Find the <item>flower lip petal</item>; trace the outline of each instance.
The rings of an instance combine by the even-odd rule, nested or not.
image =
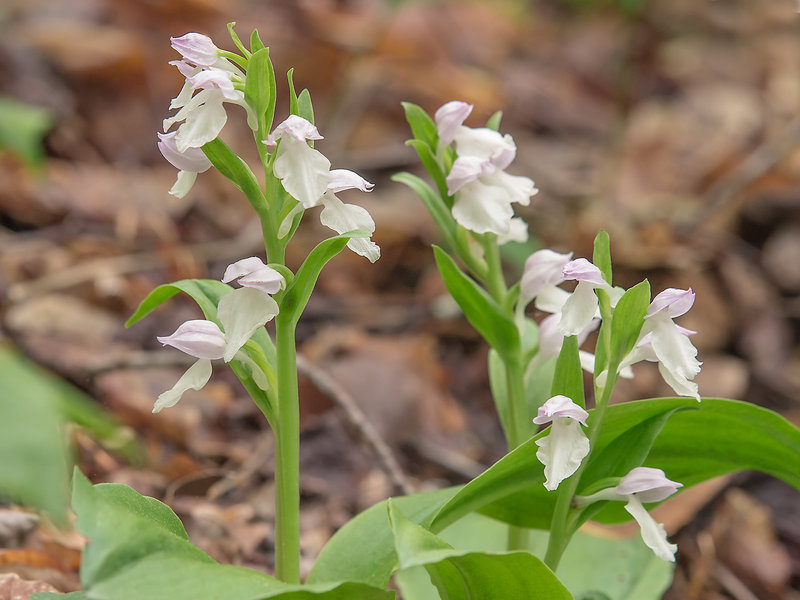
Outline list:
[[[662,469],[648,467],[638,467],[633,469],[621,479],[619,484],[614,488],[616,493],[625,496],[635,494],[643,502],[658,502],[675,493],[683,484],[669,480]]]
[[[169,336],[160,336],[156,339],[164,345],[170,345],[192,356],[203,359],[218,359],[223,357],[225,346],[224,336],[219,328],[215,323],[205,320],[190,320],[181,324],[175,332]]]
[[[536,424],[545,424],[550,422],[557,418],[569,418],[579,422],[586,427],[586,420],[589,416],[588,412],[583,409],[569,398],[563,395],[556,395],[547,400],[538,410],[538,415],[532,420]]]
[[[435,113],[434,117],[441,145],[448,145],[453,141],[456,132],[473,110],[473,105],[460,101],[450,101],[441,106]]]
[[[609,285],[603,278],[600,269],[593,264],[586,258],[579,258],[569,262],[563,267],[562,272],[564,279],[571,280],[585,281],[596,286],[605,287]]]
[[[670,318],[675,318],[684,314],[691,308],[695,300],[695,294],[691,288],[685,290],[673,288],[667,288],[658,294],[653,300],[647,310],[646,318],[651,317],[658,312],[665,311]]]

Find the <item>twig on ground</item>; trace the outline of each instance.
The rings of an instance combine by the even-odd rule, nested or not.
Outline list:
[[[353,398],[348,392],[323,370],[310,362],[298,353],[297,360],[298,371],[305,376],[322,392],[332,400],[347,423],[353,427],[364,443],[368,445],[375,455],[381,467],[387,475],[396,491],[403,494],[408,494],[412,492],[413,488],[401,469],[392,451],[368,420]]]

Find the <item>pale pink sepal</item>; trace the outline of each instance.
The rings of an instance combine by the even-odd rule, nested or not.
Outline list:
[[[460,101],[450,101],[443,105],[435,112],[434,119],[436,124],[440,142],[443,145],[449,145],[453,140],[458,129],[464,122],[473,109],[473,105]]]
[[[218,359],[223,357],[225,345],[225,337],[216,324],[206,320],[190,320],[181,324],[175,332],[169,336],[160,336],[156,339],[164,345],[169,345],[197,358],[206,359]]]

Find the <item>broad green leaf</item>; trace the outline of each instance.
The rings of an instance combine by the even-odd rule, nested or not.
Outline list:
[[[684,484],[683,489],[721,474],[750,469],[758,470],[776,477],[800,489],[800,430],[778,414],[752,404],[731,400],[706,398],[699,403],[689,398],[660,398],[608,406],[598,438],[582,478],[580,490],[592,484],[586,474],[601,477],[609,475],[600,465],[595,466],[592,461],[601,460],[607,447],[618,442],[632,454],[650,444],[649,437],[663,415],[673,413],[653,443],[644,465],[663,469],[669,478]],[[479,510],[489,516],[522,527],[548,529],[556,495],[544,489],[542,467],[535,456],[537,448],[533,438],[505,456],[477,478],[467,484],[440,509],[431,522],[433,531],[438,531],[470,512]],[[595,519],[605,522],[620,522],[630,518],[618,503],[611,502]],[[624,475],[629,468],[620,461],[617,476]]]
[[[268,48],[263,47],[258,38],[258,34],[255,30],[251,39],[251,45],[261,45],[260,49],[255,50],[248,62],[244,93],[246,101],[255,112],[258,125],[256,136],[258,140],[265,140],[271,128],[275,107],[276,85],[274,71]]]
[[[434,122],[426,112],[422,108],[415,104],[408,102],[403,102],[402,105],[405,112],[406,119],[411,129],[414,138],[424,143],[435,152],[438,142],[438,137],[437,128]]]
[[[406,185],[412,189],[419,197],[434,220],[442,234],[449,248],[458,248],[458,244],[456,236],[456,224],[449,209],[439,195],[423,180],[415,175],[405,172],[401,172],[392,176],[392,180]]]
[[[355,582],[337,582],[309,585],[294,585],[281,582],[266,574],[242,567],[197,561],[185,556],[174,555],[169,552],[159,552],[143,559],[131,567],[91,588],[90,595],[93,600],[264,600],[391,600],[395,593]]]
[[[556,363],[551,392],[551,396],[562,395],[567,397],[580,406],[585,408],[585,403],[583,379],[583,372],[580,361],[577,336],[566,336],[564,340]]]
[[[593,258],[592,261],[595,266],[599,268],[605,280],[609,285],[613,285],[612,274],[612,266],[610,250],[610,239],[607,231],[600,231],[596,236],[594,242]]]
[[[516,598],[558,600],[571,600],[571,595],[541,560],[525,551],[491,554],[485,552],[457,550],[429,531],[405,518],[390,499],[389,506],[391,523],[395,534],[395,543],[400,569],[424,566],[443,600],[478,598],[484,600]]]
[[[641,540],[638,534],[623,540],[608,537],[601,532],[597,536],[590,531],[578,531],[561,559],[556,574],[566,588],[577,598],[597,598],[606,597],[616,600],[659,600],[671,582],[674,565],[657,558]],[[439,537],[456,548],[468,551],[501,552],[505,550],[508,528],[506,524],[473,512],[440,533]],[[409,569],[395,574],[394,577],[405,597],[415,600],[439,600],[439,595],[422,569]],[[530,530],[528,549],[536,556],[543,556],[547,546],[548,531]],[[591,593],[604,595],[587,596]]]
[[[518,330],[512,319],[508,316],[491,296],[472,279],[462,272],[450,256],[438,246],[433,246],[436,262],[447,289],[459,305],[467,319],[499,354],[507,361],[518,360],[520,349],[520,338]]]
[[[345,580],[356,581],[382,588],[387,585],[398,560],[393,541],[394,535],[390,526],[387,511],[387,501],[382,501],[356,516],[343,526],[327,543],[318,557],[307,579],[307,583],[319,583]],[[449,498],[456,492],[457,488],[447,488],[440,490],[395,498],[391,501],[413,522],[420,523],[425,521]]]
[[[644,322],[644,318],[650,301],[650,286],[648,281],[644,280],[626,291],[617,303],[613,311],[610,343],[611,349],[610,364],[618,365],[622,360],[633,348],[637,341]]]
[[[176,557],[183,557],[209,564],[215,564],[212,558],[190,543],[181,522],[169,507],[153,498],[143,496],[124,484],[101,484],[93,486],[76,468],[73,479],[73,493],[72,506],[78,518],[76,524],[76,529],[90,540],[83,553],[81,563],[81,582],[84,588],[90,589],[100,582],[129,568],[136,562],[156,552],[167,552]]]
[[[262,214],[266,209],[266,200],[258,182],[250,168],[229,146],[218,137],[202,146],[202,150],[214,167],[242,191],[258,214]]]
[[[64,417],[61,407],[65,386],[60,385],[53,377],[38,369],[5,345],[0,345],[0,379],[3,396],[0,400],[0,497],[22,504],[34,506],[48,513],[62,524],[66,518],[68,487],[68,457],[63,429]]]
[[[327,262],[342,251],[351,237],[355,237],[356,233],[348,233],[327,239],[319,243],[309,254],[298,270],[292,282],[287,288],[280,302],[280,310],[284,313],[283,317],[295,322],[299,319],[310,297],[320,272]]]

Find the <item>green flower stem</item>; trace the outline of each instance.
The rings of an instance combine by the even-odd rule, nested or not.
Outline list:
[[[562,555],[575,531],[576,519],[571,519],[569,514],[573,499],[583,471],[589,460],[591,454],[583,460],[575,473],[560,484],[557,493],[557,497],[550,529],[550,535],[544,561],[547,566],[555,572]],[[601,394],[597,398],[596,406],[591,416],[590,427],[588,436],[590,449],[594,450],[608,403],[616,381],[616,376],[609,376],[605,387],[594,389]],[[613,369],[612,373],[616,373],[618,365],[610,363],[609,367]]]
[[[299,583],[299,402],[295,340],[295,322],[279,313],[275,318],[276,329],[277,370],[278,386],[278,407],[276,435],[275,498],[276,515],[275,534],[275,573],[277,578],[288,583]]]

